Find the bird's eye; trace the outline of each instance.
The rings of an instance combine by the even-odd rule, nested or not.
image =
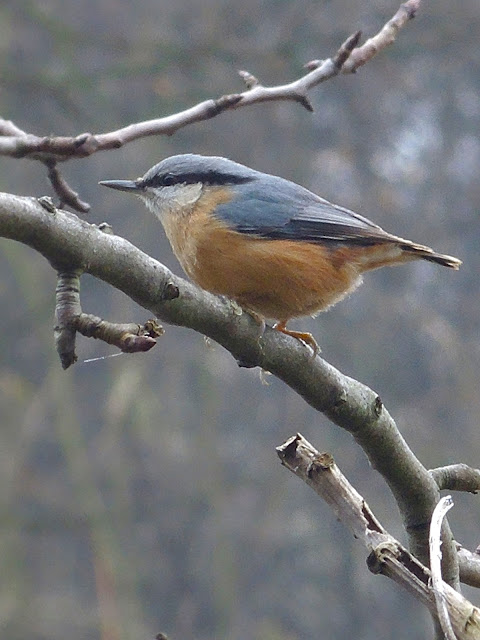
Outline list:
[[[168,174],[168,173],[163,176],[161,181],[163,186],[171,186],[175,184],[175,176],[172,174]]]

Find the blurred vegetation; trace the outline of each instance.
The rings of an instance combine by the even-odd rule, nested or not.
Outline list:
[[[2,418],[0,457],[0,631],[9,640],[150,638],[161,629],[174,639],[306,640],[312,638],[424,638],[427,615],[417,603],[366,570],[364,553],[323,504],[280,466],[273,448],[297,430],[333,455],[391,532],[402,537],[399,515],[386,488],[355,444],[271,376],[264,386],[257,371],[239,370],[227,352],[185,329],[170,327],[152,353],[82,363],[113,352],[104,344],[79,338],[79,363],[64,374],[54,352],[52,333],[55,277],[45,260],[23,246],[1,240],[0,269],[1,334],[0,391]],[[378,390],[415,452],[428,468],[460,460],[477,467],[480,450],[478,434],[480,360],[479,335],[480,69],[477,38],[480,28],[479,1],[467,0],[460,6],[440,0],[425,6],[392,47],[352,77],[340,77],[312,91],[313,116],[294,104],[269,104],[233,112],[183,130],[171,138],[149,139],[64,166],[66,178],[92,206],[91,222],[109,221],[116,231],[179,272],[159,224],[138,204],[96,186],[99,179],[136,177],[164,156],[186,152],[218,154],[300,182],[328,198],[368,216],[390,231],[463,258],[465,265],[457,274],[424,263],[371,274],[356,295],[315,320],[299,320],[298,326],[314,332],[328,361]],[[181,110],[203,99],[243,89],[236,69],[248,69],[267,85],[298,78],[306,61],[331,55],[347,35],[359,28],[371,36],[397,9],[396,3],[298,0],[140,0],[134,4],[125,0],[4,0],[0,6],[1,115],[38,135],[104,131]],[[88,277],[82,279],[84,310],[114,321],[144,321],[149,316],[121,294]],[[49,194],[44,168],[33,161],[0,158],[0,189],[24,195]],[[471,549],[477,545],[480,514],[477,498],[459,496],[450,518],[456,537]]]

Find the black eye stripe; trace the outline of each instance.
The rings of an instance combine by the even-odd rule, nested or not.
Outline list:
[[[254,178],[210,171],[206,172],[193,172],[177,174],[169,173],[156,174],[145,181],[143,186],[150,187],[159,187],[172,186],[176,184],[193,184],[200,183],[219,186],[233,184],[241,184],[249,182]]]
[[[177,183],[174,175],[168,173],[164,175],[163,174],[161,182],[162,186],[171,186]]]

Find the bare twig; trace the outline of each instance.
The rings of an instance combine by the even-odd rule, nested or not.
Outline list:
[[[480,470],[470,467],[466,464],[460,463],[432,469],[429,471],[437,484],[440,490],[461,491],[475,493],[480,490]]]
[[[81,270],[62,271],[58,272],[56,292],[55,319],[54,334],[55,344],[63,369],[67,369],[78,360],[75,351],[75,345],[76,331],[74,326],[72,320],[80,315],[81,311],[80,300],[80,278]]]
[[[17,137],[22,136],[27,136],[26,132],[17,127],[12,121],[0,119],[1,124],[0,135],[5,136],[13,136]]]
[[[444,496],[438,503],[433,513],[430,528],[430,536],[429,540],[430,548],[430,563],[432,588],[436,605],[437,613],[441,628],[447,640],[456,640],[447,603],[446,584],[442,581],[441,564],[442,553],[441,550],[441,532],[443,520],[446,514],[453,506],[453,502],[451,496]]]
[[[224,111],[270,101],[296,101],[311,112],[313,108],[308,96],[310,90],[340,73],[352,73],[360,66],[365,64],[386,47],[394,42],[399,31],[417,11],[421,0],[407,0],[379,32],[362,46],[358,46],[361,32],[357,31],[342,44],[334,56],[322,61],[313,61],[307,64],[308,73],[296,80],[287,84],[271,87],[262,85],[255,76],[246,71],[239,72],[247,86],[246,91],[222,96],[216,99],[209,99],[181,112],[164,117],[132,124],[117,130],[99,134],[83,133],[74,137],[56,136],[39,137],[23,131],[9,120],[0,119],[0,155],[38,160],[46,164],[49,169],[49,177],[53,188],[60,200],[60,206],[66,204],[75,210],[83,213],[89,210],[89,203],[82,202],[78,195],[66,182],[58,170],[57,163],[77,158],[83,158],[99,151],[117,149],[128,143],[143,137],[159,135],[171,135],[183,127],[213,118]]]
[[[416,16],[422,0],[408,0],[402,4],[396,13],[384,26],[377,34],[369,39],[360,47],[354,50],[349,58],[345,63],[342,69],[342,73],[353,73],[361,66],[367,63],[375,56],[387,47],[394,43],[400,30],[412,19]]]
[[[382,28],[379,33],[369,39],[361,46],[355,47],[342,64],[341,73],[346,74],[355,73],[358,68],[364,65],[384,49],[393,44],[397,37],[398,33],[409,21],[415,17],[421,4],[421,0],[408,0],[402,4],[396,13]],[[304,66],[312,70],[324,65],[324,60],[312,60]]]
[[[456,545],[458,558],[459,560],[460,575],[462,583],[466,584],[470,586],[480,588],[480,556],[478,552],[472,552],[466,549],[457,542]]]
[[[75,346],[77,332],[87,337],[98,339],[115,346],[125,353],[146,352],[156,345],[156,338],[164,334],[163,327],[154,319],[148,321],[143,325],[132,323],[123,324],[107,322],[96,316],[82,312],[80,297],[80,276],[83,270],[78,266],[69,270],[59,269],[56,291],[54,338],[58,354],[63,368],[67,369],[77,361]],[[172,300],[179,296],[178,288],[171,283],[166,283],[162,295],[164,299]],[[53,207],[48,199],[40,199],[39,203],[47,211],[56,215],[58,210]],[[99,231],[105,234],[106,228],[102,225]],[[56,263],[58,259],[57,255],[52,262]]]
[[[53,160],[48,160],[44,162],[48,168],[48,176],[56,194],[57,194],[60,200],[59,207],[62,208],[66,205],[79,212],[86,213],[90,210],[90,205],[79,198],[79,194],[71,188],[58,170],[57,162]]]
[[[0,119],[0,155],[16,157],[27,157],[45,162],[52,159],[58,162],[85,157],[99,151],[115,149],[140,138],[157,135],[171,135],[180,129],[191,124],[210,119],[227,110],[265,102],[290,100],[304,103],[307,91],[338,74],[359,40],[360,31],[346,40],[334,56],[325,60],[316,68],[300,78],[288,84],[271,87],[263,86],[253,75],[246,71],[239,72],[248,88],[244,92],[221,96],[220,98],[206,100],[188,109],[169,116],[131,124],[118,130],[99,134],[83,133],[74,138],[64,137],[38,137],[31,134],[20,133],[11,122]]]
[[[102,340],[108,344],[116,346],[124,353],[136,353],[149,351],[156,343],[156,338],[164,334],[164,328],[154,319],[148,321],[143,325],[133,323],[121,324],[108,322],[94,315],[81,313],[73,323],[74,329],[84,336]]]
[[[435,617],[437,613],[435,596],[431,586],[431,572],[383,528],[364,499],[347,480],[328,453],[319,453],[302,435],[296,434],[276,449],[284,466],[312,488],[332,509],[337,517],[367,549],[369,553],[367,564],[372,573],[379,573],[390,578],[410,592],[424,604]],[[441,587],[447,601],[453,627],[458,639],[480,638],[480,611],[458,593],[442,581]]]
[[[337,75],[341,70],[359,41],[362,32],[358,31],[347,39],[333,57],[323,61],[301,78],[286,85],[271,87],[262,86],[256,77],[246,71],[241,71],[240,74],[247,86],[247,91],[240,95],[241,99],[231,108],[237,108],[251,104],[268,101],[289,100],[298,102],[309,111],[314,111],[308,97],[308,91],[323,82]]]

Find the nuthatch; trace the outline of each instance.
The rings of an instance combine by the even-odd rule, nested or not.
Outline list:
[[[275,329],[308,343],[316,352],[318,348],[312,334],[287,330],[286,325],[290,319],[320,312],[337,303],[361,283],[363,272],[420,258],[457,270],[462,262],[454,257],[437,253],[430,248],[390,234],[361,215],[331,203],[300,186],[285,179],[260,172],[224,158],[189,154],[170,157],[161,161],[136,180],[107,180],[99,184],[138,195],[162,223],[175,255],[190,278],[201,287],[213,293],[227,296],[255,315],[276,320]]]

